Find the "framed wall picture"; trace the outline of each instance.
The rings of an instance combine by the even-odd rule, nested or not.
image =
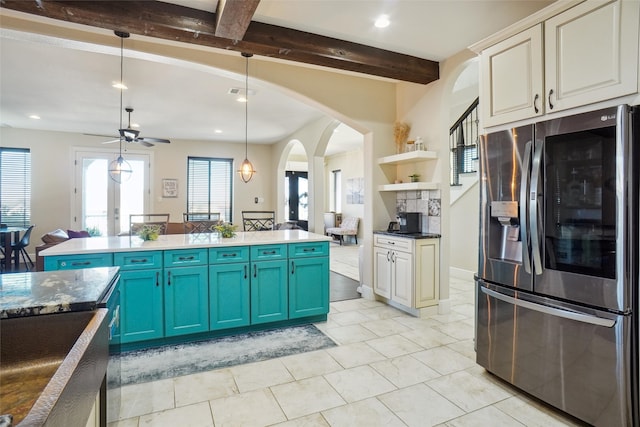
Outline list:
[[[178,198],[178,179],[163,179],[162,182],[163,198]]]

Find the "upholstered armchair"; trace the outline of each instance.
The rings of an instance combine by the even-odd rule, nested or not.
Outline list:
[[[332,227],[326,229],[326,234],[338,238],[340,242],[340,245],[342,245],[344,241],[344,236],[353,236],[356,244],[357,244],[357,235],[359,222],[359,218],[355,217],[345,217],[339,227]]]

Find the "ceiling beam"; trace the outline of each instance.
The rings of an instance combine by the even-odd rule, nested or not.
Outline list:
[[[218,0],[215,16],[216,18],[215,36],[235,40],[242,40],[260,1],[261,0]]]
[[[433,61],[350,42],[287,28],[251,21],[242,40],[230,39],[216,36],[216,14],[169,3],[144,0],[112,1],[7,0],[1,0],[0,7],[59,20],[169,40],[189,43],[227,50],[252,53],[258,55],[361,73],[422,84],[426,84],[439,79],[439,63]]]

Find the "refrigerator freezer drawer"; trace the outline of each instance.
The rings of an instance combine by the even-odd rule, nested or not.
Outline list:
[[[490,372],[532,395],[578,418],[596,426],[631,426],[633,422],[633,403],[631,394],[631,316],[614,315],[602,312],[595,316],[591,313],[578,313],[573,310],[563,310],[523,299],[520,294],[514,301],[515,294],[510,290],[496,287],[492,290],[487,289],[480,280],[477,287],[477,321],[476,330],[477,362]]]

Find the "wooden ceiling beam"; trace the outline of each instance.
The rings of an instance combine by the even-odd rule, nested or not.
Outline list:
[[[260,1],[261,0],[218,0],[215,16],[216,16],[215,36],[235,40],[242,40]]]
[[[169,40],[189,43],[227,50],[252,53],[258,55],[361,73],[422,84],[427,84],[439,78],[439,66],[438,62],[346,41],[282,27],[251,21],[242,40],[230,39],[216,36],[216,14],[169,3],[144,0],[112,1],[9,0],[1,0],[0,7],[59,20]]]

